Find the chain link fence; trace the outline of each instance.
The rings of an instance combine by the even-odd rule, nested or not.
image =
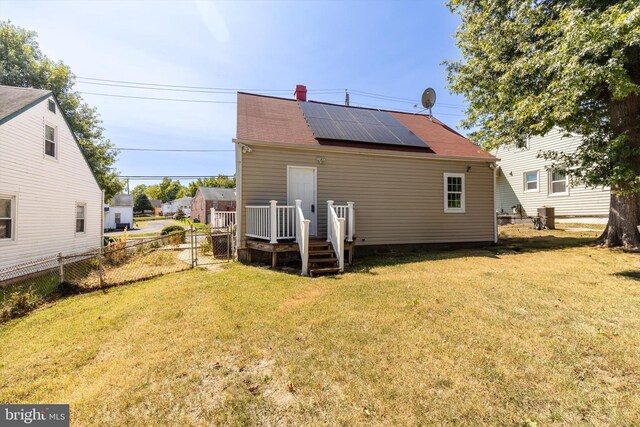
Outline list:
[[[233,227],[226,227],[222,229],[190,229],[161,236],[141,239],[131,239],[125,234],[101,249],[73,254],[59,254],[53,257],[44,258],[0,270],[0,322],[23,314],[44,301],[51,300],[64,295],[79,293],[121,285],[189,269],[196,266],[228,261],[233,258]]]

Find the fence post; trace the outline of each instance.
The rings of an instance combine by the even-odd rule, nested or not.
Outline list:
[[[196,256],[194,250],[195,246],[194,245],[194,228],[192,223],[190,226],[190,246],[191,264],[191,268],[194,268],[196,260]]]
[[[61,284],[64,280],[64,266],[62,253],[59,253],[58,255],[59,271],[59,277],[58,284]]]
[[[104,286],[103,269],[103,263],[102,248],[100,252],[98,255],[98,263],[99,283],[99,287],[103,287]]]
[[[270,203],[270,243],[273,244],[277,243],[277,231],[278,226],[277,215],[277,200],[271,200]]]

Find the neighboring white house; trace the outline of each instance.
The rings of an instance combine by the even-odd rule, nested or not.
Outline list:
[[[120,229],[125,229],[123,228],[131,229],[133,222],[133,211],[134,201],[132,195],[124,194],[114,195],[109,205],[105,205],[104,212],[104,226],[105,230]]]
[[[59,105],[50,91],[4,86],[0,86],[0,269],[14,265],[53,256],[59,253],[70,254],[97,248],[101,245],[102,193]]]
[[[496,209],[498,213],[510,214],[521,209],[523,215],[535,216],[538,207],[546,206],[555,208],[555,217],[570,216],[578,216],[605,217],[609,214],[610,192],[608,188],[599,187],[595,188],[583,185],[572,185],[566,175],[552,169],[552,161],[539,157],[539,153],[547,151],[555,151],[567,153],[574,153],[581,143],[581,137],[577,136],[565,137],[563,131],[555,129],[543,137],[532,137],[521,147],[498,148],[493,154],[499,158],[496,180]]]
[[[182,210],[185,215],[189,217],[191,213],[191,202],[193,198],[188,196],[187,196],[168,202],[162,204],[162,214],[166,216],[167,215],[172,215],[178,212],[178,210]]]

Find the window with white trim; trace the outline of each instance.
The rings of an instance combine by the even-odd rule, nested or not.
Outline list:
[[[0,196],[0,241],[7,240],[14,240],[15,217],[16,215],[15,202],[15,197],[11,196]]]
[[[84,204],[80,204],[80,203],[76,205],[76,233],[84,233],[85,231],[86,223],[85,225],[86,209],[86,205]]]
[[[444,173],[444,211],[448,213],[465,213],[465,175],[460,173]]]
[[[529,171],[524,173],[524,192],[539,192],[539,171]]]
[[[551,170],[549,173],[550,178],[549,189],[551,195],[559,195],[568,194],[568,187],[569,189],[568,180],[568,175],[562,171],[556,170]]]
[[[45,154],[52,157],[56,158],[56,129],[53,127],[45,124]]]

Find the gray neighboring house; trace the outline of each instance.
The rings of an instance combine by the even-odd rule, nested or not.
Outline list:
[[[529,138],[521,147],[505,147],[497,149],[492,153],[499,159],[496,180],[496,210],[499,214],[535,216],[539,207],[545,206],[554,208],[556,217],[591,217],[600,218],[599,222],[605,221],[609,211],[610,197],[609,188],[595,188],[582,185],[571,185],[569,178],[564,174],[551,168],[552,161],[539,157],[539,153],[547,151],[557,151],[567,153],[574,153],[581,143],[581,136],[564,136],[564,131],[555,128],[548,135]]]

